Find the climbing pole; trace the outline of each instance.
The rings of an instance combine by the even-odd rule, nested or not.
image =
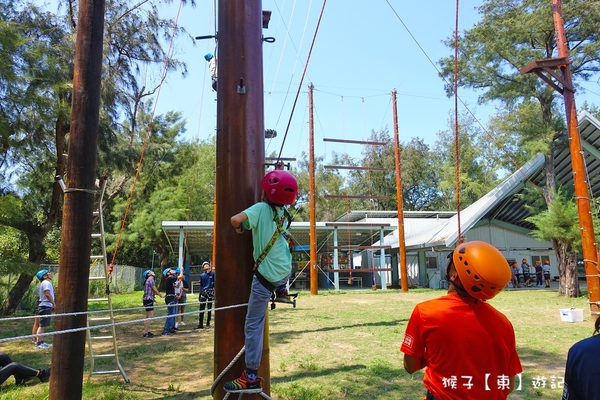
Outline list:
[[[100,254],[91,256],[90,274],[89,281],[88,309],[92,308],[96,311],[104,311],[88,315],[87,322],[87,339],[90,357],[90,377],[94,375],[121,374],[126,383],[130,382],[119,360],[111,294],[109,285],[113,266],[109,267],[107,259],[102,207],[107,181],[107,177],[102,177],[100,181],[100,192],[97,209],[94,213],[94,227],[97,231],[92,233],[92,240],[98,241],[101,249]],[[103,292],[102,296],[98,297],[94,293],[100,285]],[[100,264],[100,275],[91,271],[98,270],[94,266]],[[97,325],[110,326],[101,328],[93,329]],[[99,360],[113,360],[111,363]]]

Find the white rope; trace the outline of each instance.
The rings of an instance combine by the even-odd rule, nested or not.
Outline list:
[[[117,322],[110,324],[105,324],[64,330],[38,334],[25,335],[21,336],[0,339],[0,343],[2,343],[17,340],[28,339],[36,337],[50,336],[68,333],[72,333],[94,329],[99,329],[108,328],[114,326],[120,326],[129,324],[140,323],[150,320],[150,321],[155,320],[186,315],[197,314],[199,311],[192,311],[188,312],[170,315],[160,316],[149,318],[136,319],[131,321]],[[248,303],[241,304],[221,307],[213,309],[200,311],[200,313],[204,313],[208,312],[217,311],[247,306]],[[53,317],[53,315],[49,315],[46,317]]]
[[[96,310],[68,313],[52,314],[53,317],[73,316],[90,314],[105,313],[110,311],[108,308],[103,310]],[[32,316],[11,317],[5,318],[1,318],[0,321],[8,321],[30,319],[39,318],[41,315],[30,315]],[[113,313],[115,312],[128,311],[145,310],[146,306],[139,306],[141,307],[122,308],[112,309]],[[199,300],[194,302],[179,303],[178,302],[179,306],[194,305],[205,304],[209,301],[200,302]],[[158,308],[166,308],[170,305],[154,305],[151,307]]]

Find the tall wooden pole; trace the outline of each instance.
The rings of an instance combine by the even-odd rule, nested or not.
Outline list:
[[[79,5],[78,22],[74,66],[73,94],[67,168],[67,187],[64,198],[58,287],[57,294],[57,313],[87,312],[92,224],[93,217],[100,101],[105,0],[80,0]],[[54,336],[52,371],[50,383],[50,400],[81,399],[83,377],[86,333],[82,331]],[[76,316],[56,317],[55,331],[86,327],[86,314]]]
[[[600,297],[600,285],[598,259],[598,249],[596,241],[589,199],[585,161],[582,149],[574,95],[574,91],[569,61],[559,67],[565,82],[563,92],[568,129],[575,193],[580,223],[580,230],[582,241],[582,251],[591,312],[594,316],[598,318]],[[553,0],[553,17],[556,34],[558,56],[568,58],[568,51],[562,16],[561,0]]]
[[[407,272],[404,224],[403,213],[403,195],[402,190],[401,167],[400,147],[398,123],[396,88],[392,92],[393,114],[394,138],[395,159],[396,179],[397,209],[398,209],[398,232],[399,254],[401,289],[404,293],[408,291],[408,279]]]
[[[215,257],[218,268],[216,283],[216,307],[239,305],[248,302],[253,271],[252,243],[250,231],[238,236],[230,223],[230,217],[261,200],[260,182],[264,174],[264,118],[262,51],[262,4],[260,0],[220,0],[218,12],[218,43],[217,122],[216,201],[218,205],[215,223],[217,231]],[[215,377],[222,372],[244,346],[244,331],[246,307],[237,307],[218,312],[215,319],[214,370]],[[265,338],[259,375],[264,378],[263,387],[266,394],[270,392],[270,371],[267,321],[265,328]],[[240,376],[245,365],[243,356],[224,376],[214,392],[214,399],[222,399],[225,395],[223,384]],[[260,395],[245,395],[244,399],[259,399]]]
[[[316,208],[315,185],[315,169],[314,146],[314,131],[313,108],[313,84],[309,82],[308,89],[309,111],[309,197],[309,203],[310,211],[309,215],[310,225],[310,230],[309,234],[310,240],[310,289],[312,295],[318,295],[318,280],[317,259],[317,245],[316,222]]]

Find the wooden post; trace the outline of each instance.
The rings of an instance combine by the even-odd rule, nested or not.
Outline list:
[[[230,223],[230,217],[261,200],[260,182],[264,174],[264,114],[262,56],[262,29],[263,25],[262,4],[260,0],[225,0],[219,2],[218,17],[218,49],[216,186],[216,237],[215,262],[218,266],[218,276],[216,280],[216,307],[232,306],[248,302],[253,272],[253,265],[251,231],[238,236]],[[222,372],[244,346],[244,331],[246,306],[219,311],[215,318],[214,371],[215,377]],[[259,375],[264,378],[263,388],[267,395],[270,391],[270,370],[267,320],[265,328],[265,339]],[[218,384],[213,395],[215,399],[222,399],[225,395],[223,384],[240,376],[245,365],[243,357],[226,373]],[[244,399],[259,399],[260,395],[245,395]]]
[[[87,312],[92,224],[93,217],[100,101],[105,0],[80,0],[79,8],[74,67],[73,94],[67,168],[67,186],[64,197],[58,289],[57,290],[57,313]],[[86,334],[84,330],[79,332],[57,335],[54,339],[49,399],[54,400],[81,399],[82,389]],[[57,317],[55,321],[55,331],[86,327],[86,314],[74,316]]]
[[[598,264],[598,250],[595,238],[594,229],[590,205],[585,161],[582,149],[574,95],[570,65],[562,15],[561,0],[553,0],[552,4],[553,10],[553,17],[556,34],[558,56],[567,58],[567,62],[560,66],[561,73],[564,80],[563,91],[567,123],[576,200],[580,225],[583,258],[591,312],[594,317],[598,318],[600,297],[600,284]]]
[[[408,283],[406,254],[404,225],[403,214],[403,197],[402,190],[401,167],[400,147],[398,126],[397,103],[396,91],[395,88],[392,92],[394,137],[395,160],[396,176],[396,186],[398,217],[398,232],[399,254],[401,289],[404,293],[408,291]]]
[[[310,212],[309,216],[310,224],[310,230],[309,234],[310,240],[310,290],[312,295],[318,295],[318,281],[317,258],[317,245],[316,222],[316,208],[315,185],[315,169],[314,146],[314,131],[313,108],[313,85],[309,82],[308,89],[309,111],[309,202]]]

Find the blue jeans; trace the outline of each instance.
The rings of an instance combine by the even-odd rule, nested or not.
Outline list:
[[[175,318],[174,316],[177,312],[178,300],[174,300],[168,304],[167,312],[167,316],[168,316],[165,322],[163,333],[167,333],[170,332],[175,325]]]
[[[272,293],[260,283],[256,277],[253,277],[245,324],[245,358],[246,368],[250,369],[259,370],[263,347],[264,329],[265,320],[268,304]],[[288,276],[277,282],[272,282],[276,288],[285,287],[290,277]]]

